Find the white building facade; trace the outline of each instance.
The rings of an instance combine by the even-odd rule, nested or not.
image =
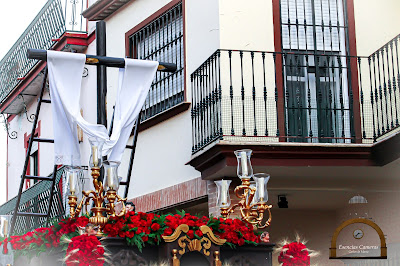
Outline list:
[[[271,175],[269,188],[273,219],[269,231],[273,243],[286,237],[293,238],[296,232],[308,239],[310,248],[322,253],[311,262],[326,265],[387,265],[399,263],[400,236],[395,227],[400,218],[394,211],[399,200],[400,147],[398,139],[398,114],[400,110],[399,54],[399,3],[393,0],[382,2],[374,0],[254,0],[249,2],[214,0],[110,0],[83,2],[82,30],[78,32],[66,29],[52,41],[52,49],[96,55],[95,20],[106,21],[106,56],[138,58],[178,64],[176,73],[157,73],[143,109],[128,195],[138,211],[171,211],[182,208],[192,213],[220,215],[216,203],[216,189],[213,181],[224,178],[234,180],[232,186],[237,186],[235,150],[249,148],[253,150],[253,164],[255,172],[265,172]],[[2,113],[7,114],[9,135],[15,130],[17,138],[8,138],[7,200],[17,196],[28,141],[32,126],[30,115],[36,111],[38,89],[41,85],[43,64],[37,64],[0,96]],[[374,221],[385,233],[389,259],[379,261],[337,260],[329,259],[330,239],[342,221],[361,216]],[[88,66],[83,76],[81,97],[82,115],[88,122],[96,123],[96,93],[97,79],[96,66]],[[28,175],[49,176],[53,170],[53,147],[49,142],[33,145]],[[53,137],[50,104],[42,103],[36,137],[48,139]],[[107,68],[107,120],[110,124],[118,79],[118,69]],[[350,234],[360,227],[366,235],[367,243],[377,243],[377,238],[367,225],[356,225],[345,230],[337,242],[346,244],[358,243]],[[85,135],[80,143],[82,166],[87,166],[91,150]],[[127,148],[119,170],[119,174],[125,182],[131,153]],[[287,196],[290,208],[278,208],[279,195]],[[360,194],[369,202],[352,204],[349,199]],[[85,188],[91,187],[88,171],[85,171]],[[25,184],[26,189],[33,185],[32,181]],[[44,98],[51,99],[47,90]],[[126,187],[120,186],[120,195]]]

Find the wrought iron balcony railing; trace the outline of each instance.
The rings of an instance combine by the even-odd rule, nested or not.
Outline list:
[[[60,0],[48,0],[44,6],[20,37],[0,62],[0,104],[21,81],[21,78],[25,76],[38,62],[34,60],[29,60],[26,56],[26,52],[28,48],[43,49],[49,49],[54,44],[54,40],[62,36],[66,31],[81,32],[86,32],[86,22],[80,14],[82,13],[86,0],[82,0],[66,1],[62,4]]]
[[[219,139],[241,141],[271,142],[336,143],[372,143],[398,127],[400,99],[399,88],[399,69],[397,49],[398,36],[369,57],[351,56],[342,55],[338,52],[321,53],[291,52],[276,53],[270,52],[230,50],[218,50],[212,55],[191,75],[192,93],[192,110],[193,146],[191,152],[195,153]]]
[[[384,136],[391,132],[395,131],[399,128],[400,96],[400,63],[399,50],[400,34],[394,38],[368,57],[369,79],[369,86],[364,88],[370,91],[363,93],[363,88],[360,88],[361,94],[361,106],[365,105],[369,102],[369,107],[372,114],[372,121],[373,137],[375,142],[380,137]]]
[[[50,195],[51,185],[52,182],[44,181],[40,181],[22,192],[19,210],[19,212],[34,213],[46,213],[48,209],[48,204]],[[55,192],[53,196],[53,206],[50,215],[50,220],[59,220],[65,217],[65,208],[66,198],[63,194],[63,187],[62,176],[65,168],[61,168],[56,172]],[[20,233],[29,231],[46,225],[47,217],[38,217],[18,216],[15,226],[15,231]],[[0,215],[13,215],[15,206],[17,200],[17,196],[0,206]]]

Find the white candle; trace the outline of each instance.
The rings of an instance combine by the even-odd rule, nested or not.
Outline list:
[[[227,205],[227,182],[226,180],[222,180],[221,185],[221,205]]]
[[[265,178],[260,178],[259,177],[257,190],[259,198],[257,199],[260,201],[264,201],[265,194],[264,191],[264,184]]]
[[[71,172],[73,173],[69,173],[69,181],[70,191],[72,195],[75,194],[76,190],[75,186],[75,182],[74,181],[76,178],[77,173],[75,172]]]
[[[98,156],[97,151],[98,147],[96,146],[92,146],[92,156],[93,164],[96,168],[98,165]]]
[[[247,156],[246,152],[242,151],[241,154],[241,158],[242,172],[242,176],[248,176],[247,158]]]
[[[3,221],[3,235],[5,238],[8,234],[8,222],[5,218]]]
[[[108,168],[107,171],[107,180],[108,186],[110,190],[114,190],[114,185],[113,180],[114,182],[113,177],[113,173],[111,168]]]

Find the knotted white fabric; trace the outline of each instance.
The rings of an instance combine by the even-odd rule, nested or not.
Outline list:
[[[119,84],[117,90],[114,119],[113,131],[110,138],[104,125],[92,124],[83,119],[80,112],[80,95],[82,76],[86,56],[84,54],[49,51],[47,53],[47,60],[49,75],[49,84],[52,103],[52,108],[54,135],[54,141],[55,163],[67,165],[81,165],[80,157],[79,144],[77,137],[77,126],[78,124],[89,137],[95,137],[104,140],[103,156],[109,155],[109,160],[114,161],[121,161],[122,155],[137,117],[143,105],[156,72],[159,62],[130,59],[125,59],[125,68],[120,70]]]

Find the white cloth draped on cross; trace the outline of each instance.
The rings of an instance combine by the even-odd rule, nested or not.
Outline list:
[[[80,112],[80,98],[82,75],[86,57],[82,54],[52,51],[47,51],[47,59],[50,91],[52,103],[52,108],[54,135],[54,141],[55,163],[67,165],[81,165],[79,145],[77,134],[77,124],[90,137],[95,137],[104,140],[103,156],[108,155],[109,161],[120,161],[136,119],[144,103],[158,67],[158,62],[132,59],[125,59],[125,68],[121,68],[119,74],[119,83],[117,89],[113,129],[111,137],[109,137],[105,125],[92,124],[86,121],[82,116]]]

